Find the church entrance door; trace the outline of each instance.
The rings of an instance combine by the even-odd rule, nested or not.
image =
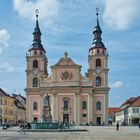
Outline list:
[[[96,119],[96,123],[99,125],[101,125],[101,117],[97,117]]]
[[[69,122],[69,114],[63,114],[63,122]]]

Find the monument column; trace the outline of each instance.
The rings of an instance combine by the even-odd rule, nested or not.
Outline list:
[[[51,108],[50,105],[50,98],[49,100],[50,96],[47,95],[49,94],[46,94],[43,101],[43,117],[42,115],[43,122],[52,122]]]

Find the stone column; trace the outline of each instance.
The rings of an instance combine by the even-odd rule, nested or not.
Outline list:
[[[88,94],[88,123],[93,122],[93,104],[92,106],[93,102],[93,96],[90,92],[90,94]]]

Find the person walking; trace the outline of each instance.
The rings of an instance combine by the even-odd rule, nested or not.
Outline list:
[[[120,130],[119,129],[119,123],[117,121],[116,127],[116,131]]]
[[[140,131],[140,119],[138,125]]]
[[[25,124],[24,123],[20,123],[19,127],[19,131],[18,132],[25,134]]]

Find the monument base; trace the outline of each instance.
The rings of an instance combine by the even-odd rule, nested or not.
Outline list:
[[[59,127],[59,123],[57,122],[45,122],[43,123],[31,123],[31,129],[58,129]]]

